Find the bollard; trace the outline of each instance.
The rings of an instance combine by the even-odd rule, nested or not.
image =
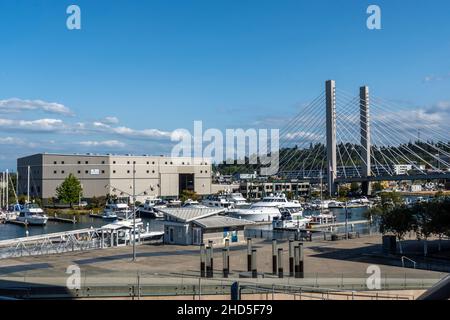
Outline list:
[[[206,248],[206,276],[207,278],[211,277],[211,253],[210,248],[208,245]]]
[[[239,287],[239,282],[234,282],[231,286],[231,300],[234,301],[241,300],[240,288]]]
[[[294,268],[295,278],[299,278],[299,246],[295,246],[294,249]]]
[[[213,260],[214,256],[213,241],[211,240],[209,240],[208,243],[210,250],[210,277],[213,277],[214,271],[214,267]]]
[[[230,246],[229,239],[226,239],[225,242],[225,247],[227,251],[227,268],[229,272],[230,270]]]
[[[225,248],[222,249],[223,263],[223,276],[224,278],[228,278],[229,271],[228,266],[228,250]]]
[[[276,275],[277,273],[277,243],[276,239],[273,239],[272,242],[272,271],[273,275]]]
[[[294,276],[294,242],[291,238],[289,241],[289,276],[292,277]]]
[[[250,272],[252,271],[252,240],[251,238],[247,238],[247,271]]]
[[[200,277],[205,277],[206,258],[205,245],[203,242],[200,246]]]
[[[300,243],[299,246],[299,276],[300,278],[304,278],[304,250],[303,243]]]
[[[282,258],[283,252],[283,248],[279,248],[278,251],[278,274],[279,278],[283,278],[283,267]]]
[[[257,278],[257,264],[256,255],[257,251],[256,249],[252,249],[251,255],[251,259],[252,271],[251,269],[252,274],[252,278]]]

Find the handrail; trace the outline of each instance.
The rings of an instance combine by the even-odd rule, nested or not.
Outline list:
[[[413,260],[405,256],[403,256],[401,257],[402,263],[402,267],[405,268],[405,264],[404,261],[405,259],[413,263],[413,266],[415,270],[416,268],[416,263],[417,265],[416,261]]]

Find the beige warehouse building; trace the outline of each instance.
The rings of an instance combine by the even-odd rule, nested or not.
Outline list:
[[[68,175],[72,174],[80,180],[83,187],[83,198],[89,198],[103,196],[108,194],[126,197],[133,193],[133,163],[136,171],[135,180],[137,200],[153,197],[177,198],[183,190],[192,190],[201,195],[211,194],[211,173],[212,167],[209,159],[154,156],[75,154],[56,154],[42,153],[17,159],[17,171],[19,175],[18,184],[19,194],[26,194],[29,186],[31,196],[46,199],[56,197],[56,189]],[[28,170],[30,174],[30,182],[28,185]]]

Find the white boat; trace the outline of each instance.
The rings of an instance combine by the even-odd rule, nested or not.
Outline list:
[[[365,197],[360,197],[362,198],[354,199],[353,199],[347,202],[347,206],[348,208],[361,207],[367,207],[371,205],[371,202]]]
[[[18,221],[26,223],[30,225],[46,225],[48,218],[44,213],[44,212],[37,204],[33,203],[28,203],[23,207],[16,218],[16,221]]]
[[[206,207],[223,208],[227,209],[229,208],[233,208],[234,206],[234,202],[229,201],[225,196],[215,196],[213,195],[208,197],[202,201],[202,204],[208,206]]]
[[[126,219],[131,216],[132,216],[132,210],[130,210],[128,204],[124,203],[108,203],[106,205],[102,215],[102,218],[108,220],[115,220],[119,218],[120,217],[122,217]]]
[[[298,201],[288,201],[284,194],[277,194],[276,196],[272,195],[265,197],[260,201],[252,204],[249,209],[236,209],[230,210],[229,215],[233,217],[244,219],[252,221],[272,221],[276,217],[281,217],[281,210],[289,212],[289,213],[293,218],[298,217],[302,217],[303,211],[302,207]]]
[[[345,208],[345,202],[337,201],[332,201],[328,203],[328,208],[331,209],[336,208],[340,209],[341,208]]]
[[[158,208],[163,208],[167,207],[167,203],[161,199],[159,198],[150,198],[146,199],[142,207],[139,208],[139,213],[145,215],[149,215],[152,217],[158,218],[162,218],[163,214],[158,211]]]
[[[309,217],[307,217],[311,219],[311,223],[316,224],[330,224],[335,223],[337,219],[335,215],[330,213],[322,213],[318,215],[313,215]]]
[[[182,206],[184,208],[194,208],[201,209],[210,208],[206,206],[202,204],[195,200],[189,199],[185,201]]]
[[[241,193],[231,193],[226,196],[226,198],[227,200],[233,203],[235,208],[250,206],[250,204],[246,199]]]
[[[273,228],[278,229],[298,229],[307,227],[307,226],[312,220],[312,219],[308,217],[304,217],[301,215],[297,215],[295,216],[291,215],[289,211],[285,210],[281,210],[281,215],[278,217],[274,217],[273,222],[272,220]]]

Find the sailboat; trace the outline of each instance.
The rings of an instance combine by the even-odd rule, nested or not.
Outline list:
[[[27,202],[20,211],[18,216],[17,216],[16,220],[26,223],[30,225],[46,225],[48,218],[44,213],[44,211],[36,204],[30,202],[29,186],[30,184],[30,166],[28,166],[27,179]]]

